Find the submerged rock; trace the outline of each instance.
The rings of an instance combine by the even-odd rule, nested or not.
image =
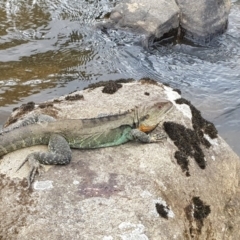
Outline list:
[[[168,136],[162,143],[144,144],[132,142],[119,146],[92,150],[73,150],[73,159],[69,165],[48,167],[41,176],[37,176],[31,190],[25,188],[27,184],[25,180],[29,169],[27,163],[23,168],[15,172],[26,156],[32,151],[41,150],[47,151],[47,146],[37,146],[16,151],[3,157],[0,163],[1,184],[0,213],[5,217],[0,219],[0,235],[2,239],[35,239],[37,235],[41,239],[153,239],[239,239],[240,235],[238,227],[240,219],[239,199],[240,159],[217,133],[214,125],[202,118],[200,113],[189,101],[182,99],[180,95],[169,87],[148,79],[136,82],[121,83],[122,87],[112,94],[102,92],[106,84],[92,87],[45,103],[46,107],[36,104],[31,112],[20,112],[21,108],[13,112],[11,117],[17,116],[22,118],[29,114],[40,113],[49,114],[59,119],[66,118],[89,118],[122,112],[152,99],[170,99],[175,107],[164,117],[160,126],[155,129],[155,134],[162,128],[166,130]],[[75,98],[76,94],[83,97]]]

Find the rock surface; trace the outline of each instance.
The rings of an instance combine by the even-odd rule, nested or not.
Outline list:
[[[214,36],[221,34],[226,30],[228,22],[228,17],[230,10],[231,4],[231,0],[201,0],[197,1],[185,0],[176,0],[181,12],[179,20],[180,20],[181,32],[182,36],[190,40],[195,40],[193,41],[199,42],[203,44],[210,42]]]
[[[152,44],[155,40],[159,40],[173,36],[178,39],[187,39],[200,44],[207,44],[213,37],[222,33],[227,29],[228,17],[230,11],[231,1],[229,0],[201,0],[197,1],[187,0],[151,0],[147,1],[143,0],[126,0],[120,2],[112,11],[110,15],[110,19],[104,23],[105,28],[115,27],[129,30],[135,32],[146,34],[145,45]]]
[[[149,38],[160,38],[166,33],[168,33],[177,29],[179,25],[179,9],[177,5],[174,0],[168,0],[160,1],[152,0],[148,1],[142,0],[137,1],[132,0],[119,3],[116,7],[111,13],[110,18],[116,25],[115,26],[122,28],[128,28],[136,32],[147,34]]]
[[[119,239],[157,240],[166,239],[239,239],[240,235],[238,227],[240,223],[239,190],[240,159],[218,134],[214,139],[214,131],[206,131],[213,127],[208,121],[204,133],[205,142],[200,143],[194,137],[199,129],[195,131],[196,117],[202,121],[196,109],[183,99],[177,101],[181,96],[170,88],[149,80],[143,80],[139,82],[125,83],[112,94],[101,92],[107,86],[88,89],[73,93],[66,97],[62,97],[57,100],[29,108],[25,106],[15,111],[12,115],[11,121],[20,116],[23,109],[25,115],[34,112],[42,112],[58,118],[87,118],[126,110],[134,106],[156,98],[170,99],[174,104],[174,109],[162,120],[169,137],[161,143],[143,144],[132,142],[120,146],[91,150],[73,150],[73,160],[68,166],[49,166],[42,175],[36,177],[32,190],[25,190],[27,184],[25,178],[29,169],[27,164],[17,172],[15,171],[27,154],[37,149],[48,149],[44,146],[40,146],[19,150],[3,157],[0,164],[1,182],[0,214],[5,217],[0,218],[0,239],[7,239],[100,239],[104,240]],[[172,140],[176,136],[184,141],[178,143],[178,139]],[[177,151],[182,158],[175,159]],[[203,165],[198,164],[200,158]],[[172,133],[169,129],[175,129]],[[210,143],[208,148],[206,142]],[[184,132],[179,131],[184,128]]]

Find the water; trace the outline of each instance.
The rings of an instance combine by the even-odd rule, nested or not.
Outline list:
[[[13,108],[30,101],[41,102],[83,88],[89,84],[97,81],[124,78],[133,78],[150,77],[160,81],[169,83],[172,87],[181,89],[183,97],[187,98],[198,108],[202,111],[203,116],[214,123],[222,136],[236,152],[240,155],[240,97],[240,1],[234,1],[229,19],[229,26],[226,33],[212,42],[209,47],[199,47],[180,44],[174,45],[170,44],[163,46],[157,45],[147,51],[141,47],[142,36],[136,36],[120,31],[109,30],[106,34],[93,27],[117,2],[112,0],[93,1],[89,0],[82,1],[54,0],[29,0],[25,1],[19,0],[0,0],[0,125],[4,122]]]

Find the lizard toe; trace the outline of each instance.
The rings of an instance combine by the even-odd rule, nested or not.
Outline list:
[[[160,133],[150,134],[150,142],[154,142],[152,143],[157,142],[162,142],[163,140],[163,139],[167,138],[166,134],[162,132],[158,132]]]
[[[30,169],[29,174],[27,178],[28,183],[28,187],[29,189],[31,185],[34,180],[36,174],[38,173],[40,175],[42,171],[41,172],[42,167],[38,160],[36,159],[35,158],[33,154],[30,154],[27,158],[28,164],[29,162]]]

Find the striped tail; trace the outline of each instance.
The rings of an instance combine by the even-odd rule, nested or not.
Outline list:
[[[32,146],[39,145],[47,145],[49,141],[50,135],[45,133],[44,132],[42,127],[38,125],[31,125],[33,126],[20,127],[22,128],[15,129],[9,132],[2,133],[0,136],[0,157],[5,155],[16,150]]]

